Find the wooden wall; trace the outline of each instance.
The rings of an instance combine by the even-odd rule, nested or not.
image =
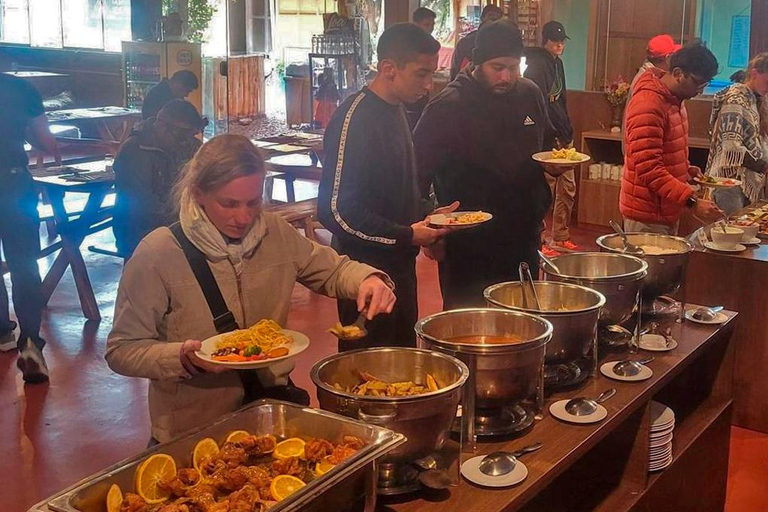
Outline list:
[[[754,56],[759,53],[768,51],[768,17],[768,0],[752,0],[751,20],[750,41],[750,55]]]

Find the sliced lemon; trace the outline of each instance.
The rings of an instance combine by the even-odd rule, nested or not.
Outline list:
[[[136,488],[137,494],[149,504],[161,503],[169,498],[171,492],[161,489],[159,485],[161,481],[172,478],[177,474],[176,465],[173,458],[165,454],[154,454],[139,466],[136,476]]]
[[[123,496],[120,487],[116,484],[112,484],[108,492],[106,499],[107,512],[120,512],[123,500]]]
[[[321,461],[316,464],[315,469],[315,473],[319,476],[324,474],[331,470],[336,465],[329,461],[330,456],[325,456]]]
[[[270,491],[273,498],[277,501],[281,501],[306,485],[301,479],[290,475],[279,475],[274,478],[270,486]]]
[[[202,473],[200,467],[203,461],[219,453],[219,447],[215,440],[211,438],[205,438],[198,442],[195,447],[193,453],[193,466],[201,475]]]
[[[244,430],[237,430],[230,433],[227,437],[225,441],[227,443],[235,443],[241,440],[246,437],[250,436],[250,433]]]
[[[285,440],[277,444],[272,455],[278,459],[285,459],[291,457],[297,457],[304,458],[305,454],[304,449],[305,445],[305,441],[299,438],[294,437]]]

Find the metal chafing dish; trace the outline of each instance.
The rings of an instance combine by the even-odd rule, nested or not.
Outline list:
[[[553,325],[543,318],[522,312],[487,308],[473,308],[448,311],[429,316],[417,322],[415,329],[419,337],[429,348],[456,356],[470,367],[470,374],[462,401],[464,436],[470,449],[474,448],[476,435],[506,435],[522,432],[533,425],[534,417],[543,407],[543,373],[545,348],[552,336]],[[516,339],[508,343],[489,343],[485,344],[463,343],[456,339],[463,336],[495,336]]]
[[[689,255],[694,248],[690,242],[683,238],[675,236],[650,233],[627,233],[627,239],[632,244],[640,246],[654,246],[676,252],[656,255],[646,254],[636,256],[648,263],[648,273],[643,282],[642,294],[646,312],[652,312],[659,308],[654,308],[653,302],[659,297],[677,292],[684,284]],[[623,249],[623,242],[619,234],[609,234],[597,238],[596,243],[600,246],[602,251],[621,253]],[[680,309],[681,315],[684,309],[684,290],[683,292],[683,305]]]
[[[315,364],[310,373],[312,381],[317,387],[318,398],[321,408],[370,423],[380,425],[404,434],[409,440],[380,459],[379,494],[397,494],[411,491],[418,487],[415,470],[411,466],[411,462],[439,451],[449,436],[461,395],[461,389],[469,375],[469,370],[462,362],[452,357],[431,351],[409,348],[378,348],[343,352],[329,356]],[[364,371],[387,382],[412,382],[423,385],[427,373],[431,374],[441,386],[439,390],[419,395],[400,397],[359,396],[334,387],[351,388],[360,383],[359,371]]]
[[[602,294],[589,288],[567,283],[540,281],[534,281],[535,290],[542,310],[530,309],[526,308],[523,283],[517,281],[496,284],[484,290],[484,296],[489,306],[520,311],[536,315],[549,321],[553,326],[552,338],[546,346],[545,363],[545,387],[550,390],[579,383],[595,372],[597,363],[597,329],[599,313],[606,301]]]
[[[221,443],[231,431],[243,429],[255,434],[272,434],[279,437],[323,438],[338,443],[345,434],[357,437],[367,443],[365,447],[324,475],[310,482],[306,486],[271,508],[269,512],[342,510],[364,500],[365,512],[375,511],[376,492],[372,492],[377,478],[375,460],[406,441],[404,436],[384,428],[366,424],[333,414],[274,400],[259,400],[208,425],[195,430],[169,442],[158,445],[134,457],[124,460],[109,468],[76,484],[68,489],[35,505],[29,512],[103,512],[108,488],[117,483],[124,491],[133,489],[135,472],[140,463],[154,453],[164,453],[172,456],[180,467],[191,467],[191,457],[195,444],[203,438],[211,437]]]

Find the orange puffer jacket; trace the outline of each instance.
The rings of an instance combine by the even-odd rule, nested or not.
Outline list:
[[[688,137],[688,123],[686,109],[682,102],[672,94],[660,80],[665,72],[655,69],[647,71],[638,81],[627,109],[624,139],[626,151],[625,166],[620,195],[620,210],[623,217],[645,223],[672,225],[679,220],[688,199],[695,191],[686,183],[689,178]]]

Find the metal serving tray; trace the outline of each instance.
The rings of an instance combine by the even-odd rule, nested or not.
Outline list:
[[[193,448],[200,439],[211,437],[221,444],[230,432],[242,429],[258,435],[272,434],[278,437],[320,438],[339,443],[344,435],[356,436],[367,444],[354,455],[270,509],[270,512],[329,510],[341,510],[356,502],[364,500],[366,511],[373,511],[375,507],[377,474],[375,460],[406,441],[405,436],[384,428],[366,424],[335,414],[274,400],[259,400],[206,426],[189,432],[171,441],[161,444],[116,464],[33,506],[29,512],[106,512],[106,493],[112,484],[118,484],[124,492],[134,490],[134,473],[138,465],[153,453],[165,453],[175,458],[178,467],[190,467]]]

